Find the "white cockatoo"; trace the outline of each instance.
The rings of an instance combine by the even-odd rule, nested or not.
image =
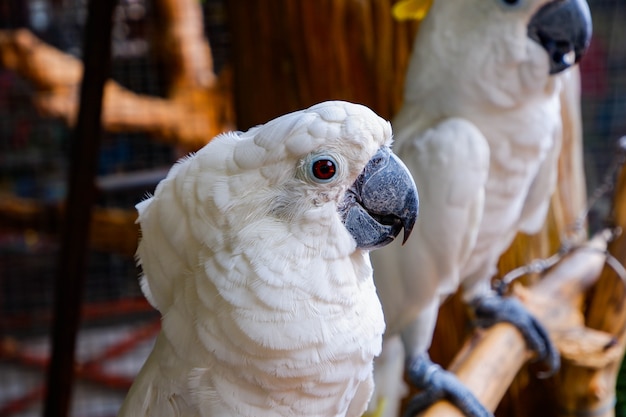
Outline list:
[[[372,254],[375,281],[383,308],[387,327],[384,348],[399,350],[392,338],[401,338],[405,356],[403,364],[410,382],[423,390],[410,401],[407,414],[411,415],[445,396],[468,415],[485,417],[492,414],[451,374],[432,363],[428,355],[440,304],[461,286],[464,299],[473,309],[479,325],[488,326],[498,321],[510,321],[520,329],[528,344],[547,365],[548,373],[559,368],[559,356],[543,327],[515,299],[500,297],[489,286],[499,259],[519,231],[531,234],[538,232],[543,225],[556,180],[562,129],[559,96],[563,78],[572,75],[566,70],[577,62],[590,43],[591,23],[589,8],[584,0],[410,0],[396,6],[422,14],[430,7],[419,27],[406,76],[403,106],[392,122],[395,137],[394,150],[412,172],[423,203],[411,240],[403,248],[393,244]],[[384,367],[394,367],[394,356],[384,353],[374,366],[377,389],[370,411],[385,396],[390,415],[397,415],[398,406],[388,389],[398,390],[397,385],[378,382],[378,376],[389,372]]]
[[[418,208],[417,191],[409,171],[391,151],[391,126],[365,106],[334,100],[286,115],[244,132],[222,133],[197,152],[176,163],[151,197],[137,205],[142,235],[137,254],[143,270],[141,285],[145,296],[162,315],[162,329],[151,352],[120,409],[119,417],[263,416],[358,416],[364,411],[373,389],[372,360],[381,350],[384,319],[374,285],[368,251],[392,242],[403,228],[406,240],[415,222]]]

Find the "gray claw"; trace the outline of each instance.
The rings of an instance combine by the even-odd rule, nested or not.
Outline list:
[[[560,356],[558,351],[552,342],[547,331],[544,327],[523,305],[519,300],[511,297],[488,296],[479,298],[472,303],[477,318],[476,323],[478,327],[489,327],[498,322],[508,322],[514,325],[522,334],[529,348],[538,354],[536,360],[545,363],[547,371],[538,373],[537,376],[541,378],[546,378],[555,374],[560,367]]]
[[[447,399],[468,417],[493,417],[493,414],[482,405],[465,385],[460,382],[454,374],[441,368],[439,365],[433,363],[427,355],[421,355],[410,359],[407,363],[407,371],[410,382],[416,387],[423,390],[411,398],[406,408],[404,417],[412,417],[418,414],[436,402],[442,399]]]

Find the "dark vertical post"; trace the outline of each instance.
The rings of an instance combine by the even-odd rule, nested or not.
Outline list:
[[[83,58],[84,70],[80,93],[80,104],[70,152],[70,170],[68,174],[68,192],[64,222],[62,230],[58,269],[55,285],[54,321],[52,331],[52,351],[47,378],[47,391],[44,407],[44,417],[66,417],[68,413],[74,376],[74,358],[76,337],[80,321],[81,300],[84,286],[88,253],[88,241],[92,207],[95,200],[95,179],[101,132],[101,121],[103,89],[110,72],[112,18],[116,0],[90,0],[88,7],[88,13],[83,42]]]

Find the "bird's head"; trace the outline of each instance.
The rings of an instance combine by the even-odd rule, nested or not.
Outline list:
[[[511,18],[519,20],[518,16],[526,16],[523,20],[527,25],[527,36],[542,46],[547,53],[550,61],[550,74],[558,73],[570,67],[579,61],[586,51],[590,43],[592,32],[591,14],[586,0],[473,0],[462,2],[458,2],[454,0],[402,0],[394,5],[392,11],[395,18],[399,20],[415,19],[420,20],[424,19],[435,2],[437,8],[445,8],[446,4],[451,4],[453,8],[463,12],[470,20],[479,21],[471,18],[471,12],[463,11],[465,7],[485,16],[490,15],[490,10],[501,15],[510,14]]]
[[[365,106],[339,101],[329,101],[280,117],[246,132],[219,137],[217,141],[230,141],[234,146],[230,178],[225,179],[229,187],[223,187],[224,200],[231,207],[222,207],[227,210],[243,203],[255,205],[264,216],[270,216],[281,222],[302,224],[308,222],[340,221],[352,236],[358,248],[368,250],[391,243],[404,227],[404,241],[408,238],[416,220],[418,209],[418,196],[416,187],[408,170],[390,148],[392,137],[390,124]],[[319,223],[317,227],[323,229],[323,224]]]
[[[516,107],[530,95],[552,94],[558,82],[552,75],[569,68],[580,60],[589,46],[592,28],[589,8],[585,0],[406,0],[398,3],[395,9],[396,16],[422,18],[409,67],[405,95],[407,101],[427,98],[444,100],[439,105],[457,112],[458,97],[462,98],[463,105],[480,106],[486,103],[502,107]]]

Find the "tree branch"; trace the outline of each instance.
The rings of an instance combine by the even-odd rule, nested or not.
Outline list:
[[[155,45],[167,53],[172,77],[167,99],[137,94],[110,80],[105,85],[103,115],[103,129],[112,132],[142,132],[152,135],[158,140],[183,146],[187,150],[198,149],[219,133],[234,129],[235,122],[232,93],[232,77],[229,70],[225,70],[218,78],[214,73],[210,47],[203,34],[202,15],[198,2],[193,0],[160,0],[157,4],[161,9],[165,24],[162,36],[157,39],[165,45]],[[78,105],[78,89],[83,69],[79,60],[44,43],[25,28],[13,31],[0,31],[0,65],[17,73],[34,84],[36,92],[34,102],[37,108],[43,115],[61,119],[71,126],[75,123]]]
[[[524,289],[520,284],[515,290],[516,294],[536,317],[547,327],[554,341],[565,359],[588,357],[593,354],[615,356],[618,352],[606,345],[613,338],[608,334],[584,328],[584,319],[580,311],[579,304],[583,294],[595,281],[601,272],[605,259],[606,235],[599,235],[566,258],[537,283],[528,289]],[[531,353],[527,351],[525,341],[519,332],[510,324],[500,323],[487,330],[478,332],[467,342],[455,358],[449,368],[477,397],[486,407],[494,411],[519,370],[530,357]],[[464,416],[461,412],[447,401],[440,401],[428,409],[422,416]],[[577,341],[576,347],[572,345],[572,341]]]

